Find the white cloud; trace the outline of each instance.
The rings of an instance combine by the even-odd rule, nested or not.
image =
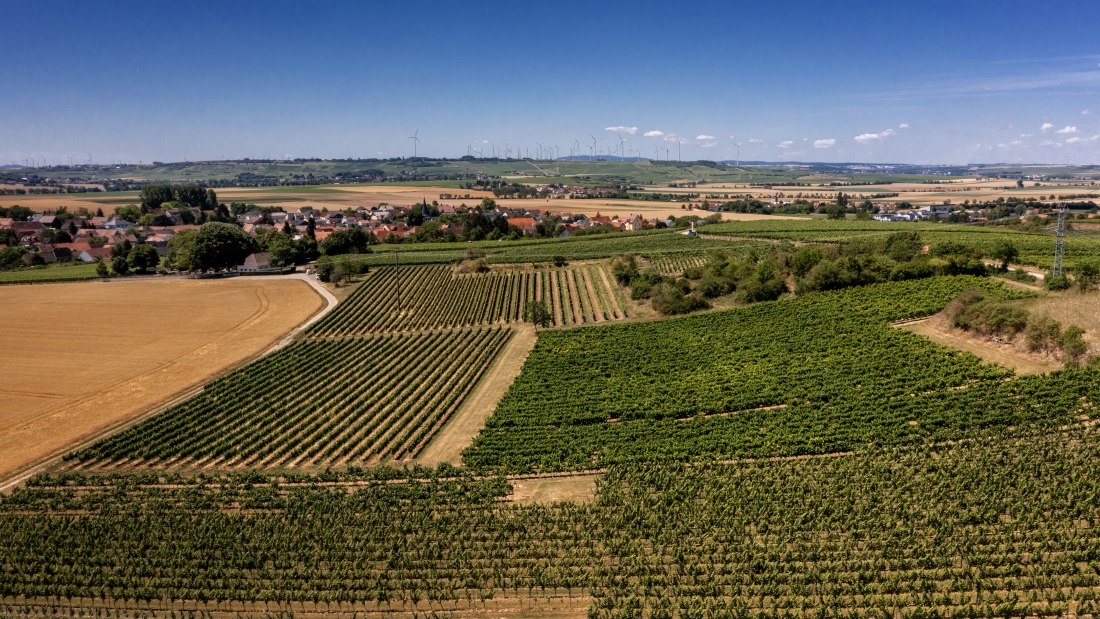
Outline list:
[[[715,136],[708,135],[704,134],[698,134],[695,139],[699,141],[707,141],[716,140]]]
[[[1092,142],[1100,140],[1100,134],[1096,134],[1087,138],[1076,136],[1069,138],[1064,142],[1067,144],[1073,144],[1087,142]]]
[[[701,148],[714,148],[718,146],[717,142],[708,142],[700,145]]]
[[[1081,111],[1081,115],[1087,116],[1091,114],[1091,111],[1088,109],[1084,109]]]
[[[748,140],[749,143],[754,144],[761,144],[765,142],[764,140],[756,138],[752,138]]]
[[[872,142],[890,137],[896,134],[896,130],[889,128],[877,133],[866,133],[853,137],[854,140],[862,144],[868,144]]]
[[[908,124],[907,122],[903,122],[899,124],[898,128],[901,129],[906,129],[910,128],[909,122]]]
[[[1043,123],[1040,128],[1041,132],[1045,133],[1053,129],[1054,125],[1048,122],[1049,123]]]
[[[826,139],[819,139],[815,140],[813,145],[815,149],[826,149],[831,147],[835,145],[837,139],[831,138]]]
[[[1077,126],[1068,126],[1056,131],[1057,134],[1061,134],[1065,135],[1077,133]]]
[[[777,146],[780,148],[785,148],[783,149],[789,148],[794,145],[792,140],[786,140],[778,143]]]
[[[618,126],[609,126],[604,129],[605,131],[619,133],[624,133],[632,135],[636,134],[638,130],[638,127]]]
[[[663,131],[657,130],[652,130],[644,133],[643,136],[646,137],[661,137],[665,135]]]
[[[1020,134],[1019,138],[1028,138],[1033,137],[1034,134],[1026,133]]]

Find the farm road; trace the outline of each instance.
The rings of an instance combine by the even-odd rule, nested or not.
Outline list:
[[[474,391],[453,417],[437,434],[414,462],[427,466],[435,466],[443,462],[461,466],[461,452],[474,440],[497,405],[519,373],[528,355],[537,341],[537,334],[534,326],[515,324],[515,334]]]

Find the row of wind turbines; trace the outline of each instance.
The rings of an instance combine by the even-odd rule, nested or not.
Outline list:
[[[499,152],[496,144],[484,140],[476,142],[468,142],[466,155],[481,158],[485,156],[484,146],[488,144],[492,158],[497,158],[499,153],[506,159],[557,159],[561,157],[560,146],[536,142],[534,156],[532,156],[531,148],[508,144],[503,145]],[[589,157],[596,158],[606,154],[599,146],[599,139],[590,133],[591,143],[583,146],[579,138],[574,140],[574,144],[569,148],[569,158],[575,158],[582,156],[587,148]],[[625,161],[628,156],[643,159],[643,153],[640,149],[626,148],[628,141],[622,135],[617,136],[619,142],[617,160]],[[664,160],[670,160],[671,149],[657,144],[654,148],[654,160],[661,160],[661,152],[664,151]],[[418,146],[421,141],[418,128],[407,139],[412,142],[413,158],[418,157]],[[682,141],[677,140],[677,162],[682,160]],[[608,157],[616,157],[612,143],[605,152]],[[739,165],[741,143],[732,143],[737,149],[737,160]]]

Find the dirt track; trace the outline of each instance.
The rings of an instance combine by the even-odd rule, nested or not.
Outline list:
[[[516,332],[512,339],[494,362],[475,390],[447,424],[437,434],[415,461],[419,464],[431,466],[446,462],[456,465],[461,465],[461,453],[473,440],[480,431],[498,403],[519,373],[528,355],[537,341],[536,331],[532,326],[516,324]]]

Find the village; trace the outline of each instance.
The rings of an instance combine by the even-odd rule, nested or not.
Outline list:
[[[495,222],[502,220],[510,238],[546,235],[539,225],[550,222],[553,236],[561,237],[594,232],[633,232],[649,228],[672,227],[675,223],[672,218],[647,220],[639,215],[621,216],[557,214],[546,211],[506,208],[489,200],[478,206],[425,203],[411,206],[383,205],[335,211],[304,206],[290,212],[278,208],[249,206],[233,218],[245,232],[255,237],[266,230],[275,229],[289,234],[296,239],[308,236],[320,243],[337,231],[358,228],[371,235],[377,243],[398,243],[415,236],[427,227],[440,237],[462,239],[467,231],[463,216],[475,212]],[[146,225],[126,219],[120,215],[89,214],[84,208],[74,214],[63,209],[53,213],[33,213],[20,220],[10,217],[0,217],[0,242],[0,250],[18,248],[22,250],[20,260],[23,266],[29,266],[67,262],[109,262],[120,248],[140,244],[151,245],[162,258],[168,254],[170,240],[181,232],[201,228],[189,208],[167,208],[156,217],[156,223],[170,225]],[[194,223],[174,223],[186,219]]]

